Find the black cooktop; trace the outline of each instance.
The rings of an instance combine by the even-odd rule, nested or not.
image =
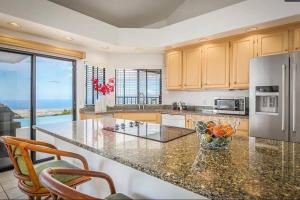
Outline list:
[[[191,129],[182,128],[151,123],[135,121],[120,119],[115,119],[115,124],[112,126],[104,126],[103,129],[106,130],[124,134],[143,138],[161,142],[168,142],[175,139],[182,137],[195,132],[195,130]]]

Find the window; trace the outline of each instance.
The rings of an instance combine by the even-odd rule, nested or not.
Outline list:
[[[116,81],[115,85],[116,89],[115,90],[115,104],[137,104],[142,101],[142,95],[146,96],[145,97],[145,104],[161,104],[161,69],[131,69],[133,70],[125,69],[117,69],[115,72]]]
[[[99,81],[99,83],[105,83],[105,68],[103,68],[92,66],[86,65],[85,68],[85,78],[86,84],[85,82],[86,90],[85,105],[93,105],[98,98],[101,94],[93,89],[93,81],[94,79],[98,79]]]

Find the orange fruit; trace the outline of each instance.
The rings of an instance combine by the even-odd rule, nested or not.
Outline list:
[[[225,131],[223,129],[221,125],[216,125],[218,126],[214,126],[213,129],[213,134],[217,137],[221,137],[225,135]]]
[[[229,137],[233,135],[234,133],[234,129],[230,126],[229,126],[225,128],[224,127],[225,135]]]
[[[210,126],[212,127],[208,127],[207,130],[208,133],[211,134],[213,133],[213,130],[214,126]]]
[[[213,121],[209,121],[208,123],[207,121],[207,126],[208,128],[212,127],[216,125]]]

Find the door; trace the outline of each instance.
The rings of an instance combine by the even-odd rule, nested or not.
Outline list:
[[[0,51],[0,136],[13,136],[25,138],[32,139],[31,128],[32,124],[31,111],[31,76],[32,56],[20,53],[14,53],[6,51]],[[11,163],[4,145],[0,142],[0,171],[7,169],[11,166]]]
[[[296,142],[300,143],[300,125],[299,121],[300,117],[300,86],[299,88],[300,82],[300,78],[299,80],[300,74],[300,52],[299,52],[291,54],[290,64],[291,62],[290,69],[291,67],[290,74],[290,92],[291,90],[290,101],[290,139],[292,142]]]
[[[195,48],[193,49],[187,49],[183,51],[183,87],[186,89],[200,89],[201,87],[201,49],[199,48]]]
[[[250,112],[249,116],[250,120],[250,136],[281,140],[288,141],[289,127],[288,121],[289,115],[289,54],[283,54],[281,55],[275,55],[257,58],[252,59],[250,65],[250,88],[249,92],[250,100],[250,107],[249,105]]]
[[[180,51],[174,51],[167,53],[166,59],[167,83],[167,88],[170,89],[181,89],[182,87],[182,52]]]
[[[230,83],[230,87],[233,88],[243,89],[248,88],[249,84],[249,71],[250,59],[252,59],[254,54],[254,47],[253,49],[254,37],[252,36],[248,37],[246,37],[241,39],[235,40],[231,42],[231,70]]]
[[[202,67],[203,65],[203,88],[228,88],[229,86],[229,42],[223,42],[225,43],[220,43],[208,45],[204,46],[203,49],[202,54],[203,62]]]
[[[258,35],[257,50],[257,56],[264,56],[268,55],[277,54],[287,53],[288,51],[288,31],[286,30],[281,30],[283,31],[279,31],[261,34]]]
[[[76,111],[75,97],[73,83],[73,67],[74,61],[49,57],[39,56],[35,56],[36,64],[36,98],[35,96],[36,104],[36,125],[51,124],[51,123],[70,122],[76,119],[75,109]],[[37,140],[46,141],[51,143],[51,138],[44,134],[37,134],[36,137]],[[49,155],[46,154],[36,153],[36,158],[41,159],[48,158]]]

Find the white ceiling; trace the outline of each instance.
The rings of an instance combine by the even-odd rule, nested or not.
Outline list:
[[[244,1],[245,0],[48,0],[50,1],[78,12],[115,26],[125,28],[138,28],[145,27],[158,28],[175,23],[194,17],[231,5]]]

